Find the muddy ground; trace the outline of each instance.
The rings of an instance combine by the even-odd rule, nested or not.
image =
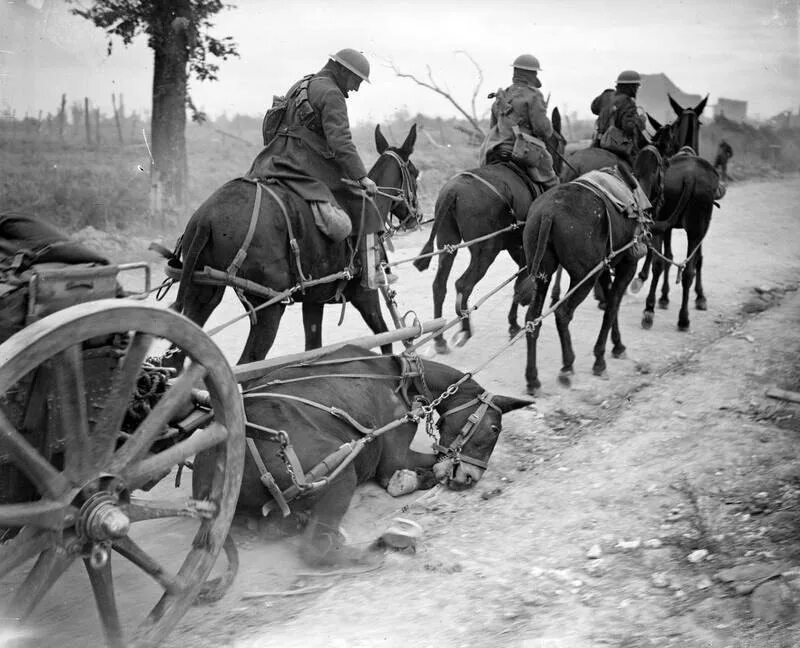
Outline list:
[[[393,498],[373,484],[360,488],[343,525],[352,543],[368,546],[396,516],[414,520],[424,531],[416,552],[386,552],[382,566],[368,573],[323,575],[304,566],[297,557],[295,538],[267,539],[252,522],[238,521],[234,529],[243,564],[235,584],[220,602],[192,609],[164,644],[170,648],[255,647],[490,646],[553,648],[676,646],[695,648],[800,646],[800,462],[800,405],[766,396],[769,388],[800,391],[800,220],[800,184],[795,177],[778,181],[734,183],[715,214],[703,253],[708,311],[691,311],[691,331],[678,332],[675,284],[669,310],[658,310],[652,331],[639,326],[645,291],[626,296],[619,316],[628,357],[610,361],[606,378],[591,376],[592,348],[602,316],[590,299],[578,309],[572,329],[578,359],[571,389],[559,385],[560,350],[551,318],[540,336],[540,376],[544,387],[532,407],[504,416],[504,429],[484,479],[468,492],[438,490]],[[42,606],[36,630],[24,646],[95,646],[96,615],[88,586],[74,579],[54,590]],[[467,345],[437,358],[465,370],[479,366],[506,342],[508,287],[472,315],[476,335]],[[479,372],[475,379],[493,392],[524,397],[524,340]],[[421,274],[408,265],[398,267],[401,312],[412,309],[423,318],[431,317],[430,290],[434,269]],[[348,310],[343,327],[336,328],[337,307],[326,314],[324,342],[344,340],[366,331],[356,313]],[[299,307],[287,312],[274,354],[302,350]],[[477,299],[516,270],[509,259],[498,259],[476,291]],[[153,530],[150,544],[172,553],[186,538],[176,526]],[[413,257],[428,234],[426,230],[398,238],[392,260]],[[233,362],[242,346],[245,321],[220,334],[219,341]],[[132,611],[155,601],[132,580],[120,606]],[[242,312],[231,299],[206,328]],[[675,258],[685,257],[685,236],[676,234]],[[466,265],[462,251],[453,276]],[[452,291],[446,313],[453,313]]]

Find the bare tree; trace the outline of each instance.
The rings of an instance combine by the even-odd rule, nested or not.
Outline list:
[[[440,86],[438,82],[434,79],[432,71],[429,65],[426,66],[428,81],[423,80],[412,74],[403,72],[397,67],[393,61],[388,62],[397,77],[410,79],[420,86],[427,88],[447,99],[467,120],[470,124],[476,135],[483,137],[485,134],[479,123],[479,120],[476,113],[476,99],[483,81],[483,75],[482,70],[470,54],[463,50],[458,50],[456,53],[464,54],[470,60],[477,70],[478,75],[478,79],[474,88],[471,103],[471,114],[455,100],[449,88]]]

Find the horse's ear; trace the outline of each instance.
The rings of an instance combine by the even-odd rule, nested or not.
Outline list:
[[[673,110],[679,118],[681,116],[684,110],[682,106],[675,101],[672,96],[668,93],[669,102]]]
[[[376,149],[379,154],[383,154],[383,152],[389,148],[388,142],[382,133],[380,129],[380,124],[376,125],[375,134]]]
[[[653,116],[648,113],[646,113],[648,119],[650,123],[656,131],[657,131],[661,130],[662,126]]]
[[[507,413],[514,410],[526,407],[535,403],[535,401],[528,399],[523,399],[500,395],[496,395],[492,400],[493,404],[497,405],[503,414]]]
[[[697,104],[694,109],[695,114],[699,117],[703,111],[709,98],[709,95],[705,95],[707,96]]]
[[[552,113],[551,117],[551,121],[553,128],[556,132],[561,133],[561,116],[558,107],[554,107]]]
[[[412,126],[403,144],[400,149],[401,156],[406,160],[412,154],[416,140],[417,136],[417,126],[415,122]]]

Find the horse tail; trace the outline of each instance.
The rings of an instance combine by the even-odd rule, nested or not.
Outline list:
[[[553,220],[553,215],[551,209],[544,209],[540,214],[542,215],[537,220],[537,228],[535,232],[536,240],[536,248],[532,259],[528,265],[529,276],[534,276],[538,273],[549,239],[550,232]]]
[[[667,219],[654,222],[651,227],[652,231],[660,233],[678,226],[691,197],[694,193],[696,185],[696,179],[692,178],[690,182],[683,180],[681,188],[681,193],[674,209]]]
[[[451,214],[455,207],[457,197],[457,193],[452,190],[447,190],[443,197],[438,200],[435,207],[434,221],[432,225],[429,237],[427,241],[420,252],[420,255],[429,255],[433,252],[435,239],[442,221]],[[433,256],[424,256],[426,257],[416,259],[412,264],[420,271],[425,271],[429,266]]]
[[[184,259],[177,297],[171,308],[179,313],[183,311],[186,295],[192,282],[192,278],[200,255],[210,238],[211,230],[208,218],[201,217],[196,220],[196,225],[193,235],[187,245],[187,237],[184,235],[181,242],[181,246],[184,252]]]

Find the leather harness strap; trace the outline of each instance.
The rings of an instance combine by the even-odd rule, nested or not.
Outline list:
[[[291,247],[297,270],[301,289],[304,289],[304,285],[309,279],[304,275],[301,263],[299,245],[295,237],[287,209],[283,201],[277,193],[268,186],[264,184],[264,189],[269,193],[278,205],[284,218],[286,224],[290,247]]]
[[[286,517],[290,514],[290,510],[281,490],[276,483],[274,478],[265,465],[253,438],[246,437],[247,446],[251,456],[260,474],[259,475],[260,480],[278,505],[283,516]],[[299,475],[303,475],[302,471],[300,471]]]
[[[259,216],[262,199],[262,187],[260,183],[256,182],[256,194],[248,230],[244,240],[236,254],[226,270],[226,274],[233,277],[237,275],[240,268],[245,259],[255,231]]]
[[[289,400],[305,404],[330,414],[346,422],[363,435],[370,435],[374,430],[363,425],[354,419],[349,413],[334,406],[327,406],[312,400],[287,394],[281,394],[266,392],[261,393],[247,394],[243,394],[242,399],[269,398],[275,398]]]
[[[461,171],[458,175],[465,175],[477,179],[486,186],[497,196],[501,199],[506,206],[512,216],[517,220],[517,217],[512,206],[508,201],[492,183],[470,171]]]
[[[447,416],[472,406],[477,403],[481,403],[469,416],[456,437],[449,447],[445,447],[438,444],[433,445],[434,449],[440,453],[453,456],[456,462],[461,462],[471,464],[485,470],[488,466],[488,462],[461,454],[461,450],[474,433],[482,419],[490,408],[502,413],[501,409],[492,402],[494,395],[487,391],[483,391],[479,396],[451,409],[440,415],[440,422]]]

